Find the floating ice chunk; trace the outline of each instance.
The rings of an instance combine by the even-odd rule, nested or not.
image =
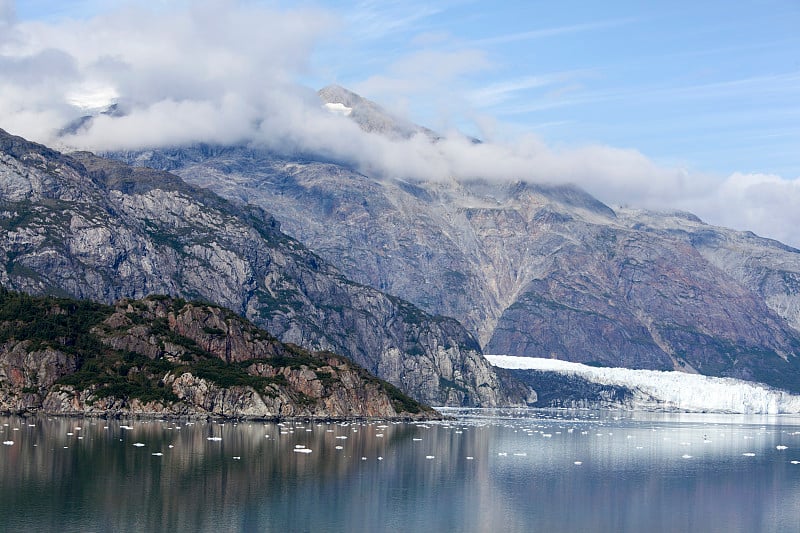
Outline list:
[[[72,436],[75,434],[71,432],[67,432],[66,435],[68,436]]]
[[[752,452],[746,452],[742,454],[742,455],[746,457],[754,457],[756,454]]]
[[[432,455],[426,455],[426,459],[431,460],[429,459],[433,459],[436,457]]]
[[[583,462],[581,461],[574,461],[573,464],[577,466],[579,466],[583,464]]]
[[[163,456],[163,453],[161,452],[156,452],[151,454],[153,456]]]
[[[693,457],[692,455],[688,454],[683,454],[682,457],[684,459],[689,459]]]
[[[139,442],[137,442],[133,444],[133,446],[138,447],[144,447],[145,445],[146,444]]]
[[[423,440],[420,438],[412,438],[412,441],[418,442]]]
[[[800,461],[796,460],[793,460],[789,462],[792,463],[790,464],[796,465],[800,464]]]
[[[168,448],[171,449],[175,447],[173,445],[169,445]]]
[[[302,453],[307,454],[312,453],[312,450],[307,448],[296,448],[292,450],[297,453]]]
[[[241,460],[241,456],[233,456],[233,459],[236,460]]]
[[[367,459],[367,457],[362,456],[361,459],[362,461],[366,461]]]
[[[519,457],[523,457],[527,456],[527,453],[523,453],[525,452],[521,453],[515,453],[512,455]]]
[[[346,436],[336,436],[336,439],[339,439],[344,440],[349,438]]]
[[[474,460],[474,457],[472,456],[468,456],[467,455],[466,460]]]
[[[124,430],[132,430],[133,428],[133,427],[125,425],[121,425],[120,428]]]
[[[382,455],[381,457],[380,455],[377,459],[378,461],[382,461],[383,459]]]
[[[3,445],[10,446],[14,444],[14,441],[8,440],[4,441],[3,440]]]
[[[777,445],[776,448],[778,450],[786,450],[788,447],[784,445]]]
[[[507,456],[507,452],[498,452],[498,456]]]
[[[340,450],[344,449],[344,447],[340,445],[338,445],[334,447],[336,448],[334,449]]]
[[[223,439],[220,437],[210,436],[212,437],[207,437],[207,439],[205,440],[212,441],[220,441]]]

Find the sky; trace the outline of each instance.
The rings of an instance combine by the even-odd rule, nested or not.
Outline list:
[[[640,2],[636,1],[489,2],[472,0],[283,2],[251,0],[0,0],[0,128],[48,144],[101,151],[200,142],[258,142],[280,150],[313,151],[346,160],[375,175],[429,179],[484,177],[578,184],[609,205],[689,210],[709,222],[750,231],[800,247],[800,34],[800,4],[797,0]],[[364,134],[352,124],[321,109],[314,91],[330,83],[340,84],[402,116],[447,135],[434,147],[425,139],[391,141]],[[67,122],[115,101],[127,112],[124,117],[104,116],[74,136],[55,135]],[[473,145],[464,135],[482,138],[483,145]]]

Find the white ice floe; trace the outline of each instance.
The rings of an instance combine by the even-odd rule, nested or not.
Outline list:
[[[212,441],[221,441],[222,439],[221,437],[217,437],[211,436],[212,437],[207,437],[207,439],[205,440]]]
[[[742,455],[746,457],[755,457],[756,454],[752,452],[746,452],[742,454]]]
[[[302,453],[307,454],[312,453],[312,450],[307,448],[294,448],[293,451],[297,453]]]
[[[786,450],[788,447],[784,445],[777,445],[776,448],[778,450]]]
[[[155,452],[150,455],[155,456],[159,456],[157,457],[163,456],[163,453],[161,452]]]
[[[4,441],[3,440],[3,445],[10,446],[12,446],[14,443],[14,441],[8,440]]]
[[[577,376],[592,382],[604,385],[625,387],[633,391],[633,401],[626,406],[637,409],[653,409],[673,411],[708,412],[754,414],[800,414],[800,396],[759,383],[729,378],[712,377],[673,371],[636,370],[624,368],[596,367],[554,359],[523,357],[500,355],[485,355],[492,365],[504,368],[537,370]]]
[[[139,442],[135,442],[137,443],[133,443],[133,446],[138,447],[144,447],[145,445],[146,444]]]

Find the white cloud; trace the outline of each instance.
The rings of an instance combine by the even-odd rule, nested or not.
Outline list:
[[[686,208],[701,213],[706,212],[707,221],[717,224],[755,232],[757,234],[770,237],[791,245],[800,249],[800,235],[798,231],[800,225],[800,177],[791,180],[768,174],[749,174],[735,173],[725,180],[705,197],[698,197],[682,200]]]
[[[129,146],[149,144],[153,138],[176,142],[196,140],[201,132],[212,134],[210,140],[222,141],[241,134],[251,122],[269,113],[269,95],[278,87],[285,88],[305,68],[317,40],[333,26],[335,19],[324,11],[303,9],[280,11],[268,9],[252,3],[221,0],[190,3],[189,8],[151,10],[133,4],[87,20],[19,23],[15,26],[16,41],[0,49],[0,97],[0,116],[8,129],[43,142],[54,141],[53,135],[68,121],[82,114],[84,108],[115,96],[126,105],[129,116],[120,121],[120,133],[109,137],[117,144],[124,135]],[[110,128],[100,120],[83,138],[70,140],[99,149]],[[216,121],[180,135],[177,130],[181,124],[197,128],[202,117]],[[253,115],[244,118],[239,112],[244,105]],[[245,121],[244,125],[234,124],[228,113]]]
[[[55,132],[90,108],[115,97],[128,113],[123,117],[99,116],[88,129],[61,140],[75,147],[97,150],[131,149],[198,142],[258,142],[279,150],[315,152],[349,162],[374,175],[424,179],[474,178],[535,180],[541,182],[577,184],[607,203],[660,208],[687,208],[710,222],[756,231],[800,247],[800,237],[792,230],[800,226],[800,180],[788,181],[776,176],[735,174],[727,179],[658,165],[636,150],[599,146],[554,148],[530,134],[514,141],[474,143],[456,133],[434,144],[421,135],[408,140],[392,140],[362,131],[348,118],[326,112],[311,89],[301,87],[294,81],[305,71],[317,43],[342,23],[333,14],[318,10],[274,10],[249,2],[224,0],[189,3],[179,9],[165,7],[156,13],[135,5],[90,19],[42,23],[14,23],[14,3],[0,0],[0,27],[5,24],[7,41],[0,40],[0,127],[40,142],[55,143]],[[381,95],[410,94],[416,107],[432,94],[451,95],[448,102],[438,102],[470,115],[468,96],[458,97],[443,89],[474,72],[491,68],[491,62],[480,49],[445,51],[419,51],[393,63],[356,87],[365,94],[381,101]],[[483,97],[502,100],[506,92],[562,80],[557,74],[553,79],[529,77],[486,88]],[[497,124],[483,117],[487,129],[498,129]]]

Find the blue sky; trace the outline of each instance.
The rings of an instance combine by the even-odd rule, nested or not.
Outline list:
[[[577,144],[595,142],[638,149],[656,160],[714,172],[767,172],[797,177],[800,169],[800,1],[722,2],[706,1],[663,2],[479,2],[399,3],[386,10],[384,2],[327,4],[352,21],[354,40],[319,54],[319,62],[327,61],[342,84],[373,91],[388,103],[405,101],[410,114],[434,126],[450,118],[467,128],[472,114],[484,114],[518,130],[533,130],[551,143]],[[465,65],[441,86],[429,87],[421,77],[418,93],[392,94],[391,81],[403,82],[403,73],[392,72],[392,66],[421,51],[449,54],[457,63],[459,54],[474,53],[475,63]],[[362,21],[376,23],[377,31],[357,33]],[[373,78],[384,75],[385,85]]]
[[[306,3],[328,11],[339,19],[315,49],[310,69],[297,78],[315,89],[335,81],[433,128],[457,127],[475,136],[506,136],[532,131],[554,145],[600,143],[639,150],[656,161],[709,172],[761,172],[800,177],[800,4],[797,0],[755,1],[690,1],[656,2],[626,1],[499,2],[457,1],[421,2],[415,1],[329,2]],[[17,19],[87,18],[126,3],[114,0],[28,0],[17,3]],[[423,55],[429,56],[417,70],[406,63]],[[150,1],[148,5],[174,6],[182,2]],[[297,4],[266,2],[285,7]]]
[[[155,0],[141,3],[113,0],[0,0],[0,68],[10,68],[5,87],[0,75],[0,127],[12,125],[37,138],[36,123],[48,124],[82,111],[65,106],[83,93],[137,99],[139,128],[152,119],[163,143],[181,139],[175,123],[202,133],[205,123],[193,123],[190,117],[207,117],[215,135],[225,130],[231,139],[243,133],[234,120],[254,122],[253,109],[271,117],[277,104],[293,109],[289,122],[308,112],[294,109],[283,89],[298,85],[316,89],[333,82],[343,85],[414,121],[443,132],[457,130],[499,145],[494,157],[520,158],[508,173],[525,178],[524,165],[540,165],[557,180],[577,182],[607,202],[690,209],[712,222],[748,229],[800,245],[795,229],[800,223],[800,107],[800,4],[797,0],[640,2],[636,1],[489,2],[456,0],[273,2],[253,0]],[[316,132],[285,132],[281,135],[317,143],[325,127],[321,122]],[[221,68],[220,80],[192,64],[202,56]],[[255,102],[254,94],[267,86],[272,97],[268,107]],[[3,19],[11,27],[3,44]],[[536,157],[519,156],[529,149]]]

